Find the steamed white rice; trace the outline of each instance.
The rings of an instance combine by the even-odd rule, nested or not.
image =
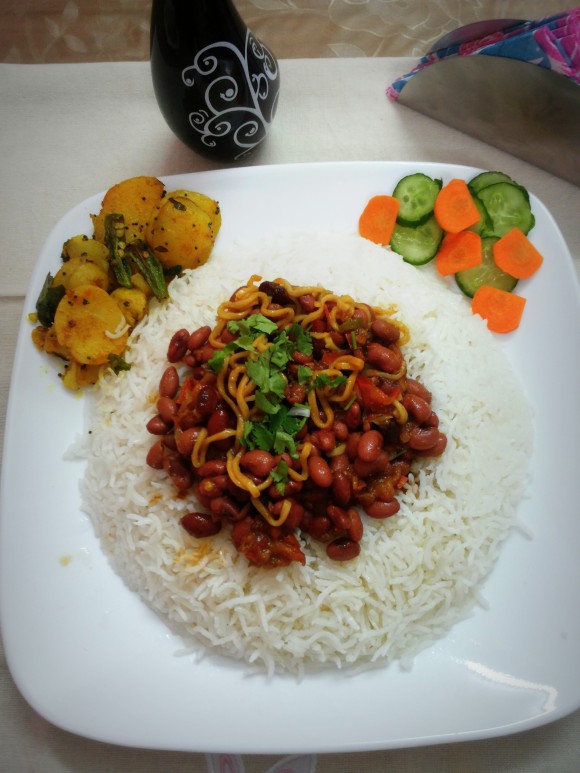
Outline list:
[[[86,450],[88,461],[83,486],[83,502],[113,567],[133,590],[165,618],[195,650],[210,650],[273,671],[301,672],[307,667],[362,665],[410,657],[472,611],[483,582],[496,560],[499,546],[516,522],[516,509],[523,495],[532,440],[531,412],[507,360],[482,321],[471,314],[468,303],[433,276],[405,264],[398,256],[353,235],[317,235],[274,239],[258,245],[216,249],[208,264],[173,281],[170,287],[171,302],[156,307],[132,337],[127,359],[133,363],[130,371],[104,381],[94,395]],[[180,327],[191,329],[214,322],[216,307],[255,272],[267,280],[281,276],[295,284],[316,284],[378,306],[396,305],[412,336],[404,351],[410,375],[422,381],[433,393],[433,405],[449,443],[442,458],[419,462],[400,498],[400,514],[383,522],[364,517],[365,532],[360,557],[341,564],[327,559],[324,546],[314,541],[305,544],[306,564],[271,571],[252,567],[231,545],[228,528],[210,540],[194,541],[179,526],[180,515],[197,508],[190,498],[179,499],[164,473],[149,469],[144,460],[153,439],[144,426],[153,413],[159,379],[167,365],[165,357],[170,336]]]

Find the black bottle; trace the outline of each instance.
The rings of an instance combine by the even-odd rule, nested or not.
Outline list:
[[[151,69],[155,95],[162,113],[170,128],[185,144],[200,154],[218,161],[232,161],[244,158],[263,142],[276,111],[279,89],[279,73],[277,59],[247,28],[230,0],[153,0],[151,22]]]

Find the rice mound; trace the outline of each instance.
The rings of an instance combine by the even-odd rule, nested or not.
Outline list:
[[[516,508],[523,495],[532,441],[532,414],[505,356],[481,320],[471,314],[468,303],[431,274],[407,265],[395,254],[353,235],[309,234],[276,238],[258,245],[216,249],[209,263],[174,280],[170,286],[171,302],[157,305],[133,334],[127,355],[132,370],[103,380],[92,399],[86,443],[87,470],[82,485],[83,503],[114,570],[198,652],[216,652],[268,671],[301,673],[307,668],[361,666],[410,658],[472,612],[483,582],[496,560],[499,546],[516,522]],[[306,564],[271,570],[255,568],[231,545],[228,528],[209,540],[194,541],[179,525],[180,516],[197,508],[190,497],[180,500],[163,472],[151,470],[144,461],[153,439],[144,426],[155,411],[154,403],[170,337],[178,328],[214,324],[216,307],[254,273],[268,279],[282,277],[295,284],[315,284],[381,307],[395,304],[412,337],[404,352],[410,375],[422,381],[433,394],[433,405],[449,443],[442,457],[417,463],[400,497],[400,513],[382,522],[363,516],[365,530],[359,558],[340,564],[327,559],[324,546],[312,540],[305,544]]]

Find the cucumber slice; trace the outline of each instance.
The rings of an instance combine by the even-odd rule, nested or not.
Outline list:
[[[490,233],[492,226],[492,222],[482,201],[476,196],[472,194],[473,201],[477,208],[480,215],[479,221],[470,227],[468,230],[472,231],[482,236],[486,236]]]
[[[400,205],[397,222],[404,226],[416,226],[427,221],[430,217],[433,211],[435,200],[442,186],[442,181],[433,179],[422,173],[416,173],[402,178],[397,184],[392,195],[398,200]]]
[[[468,187],[473,195],[476,194],[484,188],[496,183],[501,182],[513,183],[514,181],[505,173],[497,171],[487,171],[479,174],[468,183]]]
[[[514,227],[518,227],[524,234],[528,233],[536,222],[532,213],[528,193],[526,189],[516,183],[500,182],[488,186],[479,191],[477,196],[483,204],[490,218],[492,226],[492,232],[494,236],[501,237]]]
[[[414,227],[407,226],[396,223],[390,243],[391,248],[403,257],[404,261],[416,266],[425,264],[435,257],[443,236],[443,231],[433,215],[426,222]]]
[[[498,241],[497,237],[482,238],[482,263],[472,268],[456,273],[455,278],[457,285],[465,295],[472,297],[480,286],[487,285],[510,292],[516,287],[518,280],[498,268],[493,257],[493,245]]]

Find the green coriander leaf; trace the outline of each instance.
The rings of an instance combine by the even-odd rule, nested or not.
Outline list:
[[[274,440],[273,449],[275,453],[280,454],[287,452],[293,457],[297,456],[295,440],[290,434],[284,431],[277,431]]]
[[[251,449],[258,448],[269,451],[273,446],[274,440],[274,436],[267,426],[267,422],[258,422],[246,421],[243,428],[242,443],[247,447]]]
[[[235,350],[236,346],[235,342],[226,345],[223,349],[217,350],[209,361],[209,365],[215,373],[219,373],[223,366],[225,361],[229,354]]]
[[[289,476],[289,469],[287,464],[282,458],[275,469],[271,471],[271,475],[276,488],[280,494],[284,494],[285,486]]]
[[[327,374],[323,373],[316,376],[314,382],[315,388],[321,389],[325,387],[336,388],[343,384],[347,381],[347,377],[343,376],[330,376]]]
[[[301,365],[297,369],[297,379],[299,384],[304,385],[310,385],[313,375],[312,369],[307,366]]]
[[[255,405],[263,412],[267,414],[275,414],[279,409],[279,404],[269,400],[263,392],[256,392]]]
[[[295,322],[290,327],[289,335],[293,339],[295,346],[295,350],[300,352],[309,356],[312,354],[313,348],[312,337],[310,333],[303,329],[301,325]]]

